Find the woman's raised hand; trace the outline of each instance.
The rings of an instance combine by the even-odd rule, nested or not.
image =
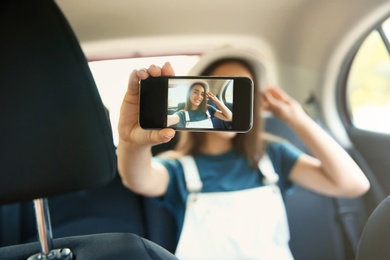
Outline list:
[[[306,116],[306,114],[300,104],[281,89],[276,87],[268,87],[262,92],[261,105],[262,109],[272,112],[275,116],[289,123],[293,121],[299,120],[303,115]]]

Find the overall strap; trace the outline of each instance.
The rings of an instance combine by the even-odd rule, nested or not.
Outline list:
[[[186,123],[187,122],[191,121],[190,120],[189,114],[188,111],[184,111]]]
[[[206,110],[206,114],[208,119],[212,117],[211,116],[209,110]]]
[[[202,188],[202,182],[199,175],[198,168],[193,157],[191,156],[184,156],[178,159],[182,165],[185,179],[186,183],[186,187],[188,191],[193,193],[200,192]],[[259,169],[264,176],[263,181],[264,185],[276,184],[278,182],[279,178],[278,174],[275,171],[269,156],[265,153],[260,160],[258,165]]]
[[[190,122],[189,112],[188,111],[184,111],[185,117],[186,122]],[[206,111],[207,119],[211,118],[211,116],[208,110]]]
[[[202,187],[202,181],[201,181],[197,166],[193,157],[191,156],[184,156],[178,159],[182,165],[184,173],[184,175],[186,183],[186,187],[189,193],[196,193],[201,191]]]
[[[263,180],[264,185],[276,184],[278,182],[279,178],[278,174],[276,173],[271,161],[267,153],[264,153],[258,164],[258,166],[260,170],[264,177]]]

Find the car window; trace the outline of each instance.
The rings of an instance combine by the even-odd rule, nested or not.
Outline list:
[[[389,53],[390,19],[388,19],[372,31],[366,38],[361,45],[352,61],[347,81],[347,102],[352,124],[358,128],[377,132],[390,133],[390,125],[387,120],[390,114],[390,57]]]
[[[168,108],[177,108],[179,103],[185,103],[188,89],[188,86],[186,85],[180,85],[178,86],[177,86],[169,88],[168,101]]]
[[[224,90],[223,95],[223,100],[224,102],[233,103],[233,81],[229,81],[227,86]]]
[[[144,58],[119,59],[95,61],[88,62],[101,97],[104,104],[109,111],[114,140],[116,146],[118,142],[117,123],[118,125],[120,107],[126,90],[130,73],[135,69],[146,68],[153,64],[161,66],[167,61],[170,62],[175,70],[175,75],[186,75],[199,59],[199,56],[195,55],[185,55],[181,56],[150,57]]]

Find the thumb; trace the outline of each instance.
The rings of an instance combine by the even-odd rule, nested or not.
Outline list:
[[[165,143],[169,142],[172,138],[174,138],[176,131],[170,128],[165,128],[163,129],[158,131],[156,138],[158,138],[158,141],[161,143]]]

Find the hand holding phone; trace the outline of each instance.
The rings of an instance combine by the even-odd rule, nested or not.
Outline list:
[[[140,86],[139,121],[141,127],[145,129],[160,129],[168,127],[181,131],[222,131],[245,132],[249,131],[252,127],[253,115],[253,98],[254,90],[253,83],[249,78],[243,77],[183,77],[163,76],[161,77],[150,77],[141,81]]]
[[[136,70],[133,71],[130,76],[127,89],[121,107],[118,125],[119,141],[118,148],[127,147],[130,143],[133,147],[135,145],[139,147],[156,145],[165,142],[169,142],[175,135],[175,130],[167,128],[160,130],[146,131],[139,126],[139,98],[140,81],[149,77],[158,77],[162,75],[174,75],[173,69],[169,63],[165,63],[161,68],[152,64],[148,69]]]

